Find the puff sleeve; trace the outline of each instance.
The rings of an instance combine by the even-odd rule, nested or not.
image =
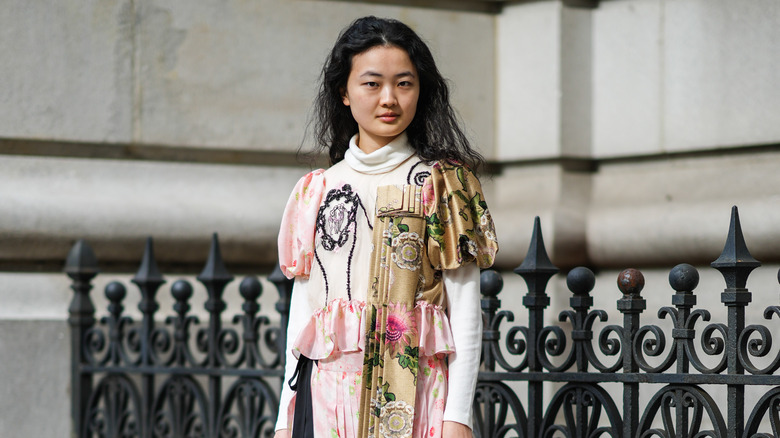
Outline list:
[[[494,225],[482,192],[480,182],[470,169],[462,165],[440,162],[436,162],[422,189],[422,198],[424,206],[428,241],[428,256],[432,266],[439,270],[455,269],[473,260],[481,268],[487,268],[492,265],[498,249]]]
[[[298,181],[289,198],[282,219],[278,240],[279,262],[281,270],[286,277],[291,279],[296,276],[308,278],[313,258],[316,219],[325,187],[324,169],[319,169],[307,174]]]

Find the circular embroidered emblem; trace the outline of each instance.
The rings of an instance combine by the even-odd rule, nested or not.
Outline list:
[[[390,401],[382,407],[379,428],[382,435],[402,438],[411,437],[412,435],[414,412],[413,408],[404,401]]]
[[[411,232],[404,232],[392,239],[393,252],[391,256],[392,261],[399,267],[408,270],[415,271],[421,266],[422,250],[422,241],[417,233]]]

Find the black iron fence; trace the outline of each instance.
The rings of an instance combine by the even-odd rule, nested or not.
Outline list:
[[[645,280],[641,272],[630,268],[619,273],[617,309],[622,315],[622,324],[609,324],[607,312],[592,309],[595,274],[586,268],[575,268],[567,274],[571,308],[559,313],[560,325],[545,326],[545,310],[551,302],[546,290],[549,279],[558,272],[547,256],[537,218],[528,254],[515,272],[525,280],[528,290],[523,299],[528,325],[501,328],[514,320],[514,312],[501,308],[502,277],[494,271],[482,272],[482,307],[486,322],[483,337],[483,362],[474,403],[476,437],[779,437],[780,429],[780,353],[771,349],[779,328],[747,323],[745,313],[753,294],[745,288],[749,273],[760,265],[747,251],[735,206],[724,251],[712,266],[721,272],[727,285],[719,297],[727,312],[726,322],[711,322],[709,310],[696,308],[699,274],[693,266],[682,264],[671,269],[672,306],[660,308],[656,315],[671,320],[671,333],[657,324],[640,324],[647,302],[641,295]],[[206,288],[208,321],[201,321],[190,312],[193,286],[183,279],[172,283],[173,313],[160,320],[156,295],[164,280],[157,267],[149,240],[138,272],[132,280],[140,291],[140,320],[134,321],[124,314],[125,285],[114,281],[105,287],[109,313],[97,321],[90,296],[91,282],[98,273],[96,258],[85,241],[75,243],[64,268],[73,281],[74,296],[69,310],[71,327],[73,436],[83,437],[269,437],[273,432],[284,360],[283,349],[291,286],[278,270],[268,278],[278,288],[280,326],[259,313],[260,282],[249,276],[238,287],[244,302],[241,312],[225,325],[223,292],[233,278],[223,264],[216,235],[205,268],[197,278]],[[780,315],[780,306],[767,306],[763,316],[768,320]],[[760,389],[758,400],[746,404],[747,387]]]

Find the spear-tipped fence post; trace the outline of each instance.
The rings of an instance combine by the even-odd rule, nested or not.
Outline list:
[[[551,277],[559,272],[559,268],[552,264],[547,254],[543,239],[539,216],[534,219],[534,228],[528,251],[521,265],[513,271],[524,279],[528,288],[528,293],[522,300],[529,313],[528,330],[528,347],[527,351],[528,365],[528,372],[542,372],[542,366],[537,354],[539,335],[544,326],[544,310],[550,303],[550,299],[545,290],[548,282]],[[526,437],[537,437],[544,414],[543,407],[543,383],[539,381],[528,381],[528,427]]]
[[[142,367],[149,367],[153,365],[151,348],[152,341],[151,337],[154,330],[154,314],[159,309],[159,305],[156,301],[156,295],[159,287],[166,282],[159,271],[154,254],[152,237],[147,237],[141,264],[136,274],[131,281],[138,286],[141,296],[138,307],[142,314],[142,318],[140,330],[140,363]],[[151,423],[150,414],[154,396],[154,373],[142,373],[141,378],[142,418],[141,431],[148,431]]]
[[[92,287],[91,281],[99,272],[97,260],[91,247],[83,240],[78,240],[68,254],[64,268],[65,273],[72,279],[71,289],[74,293],[69,309],[69,315],[68,322],[70,326],[71,338],[71,406],[72,424],[71,437],[80,437],[83,433],[83,421],[92,389],[93,374],[81,371],[82,366],[85,362],[84,357],[84,347],[85,333],[95,324],[95,309],[89,294]]]
[[[207,289],[208,298],[205,304],[205,308],[209,313],[209,326],[207,330],[207,359],[205,365],[209,368],[216,369],[221,367],[218,351],[218,338],[221,331],[221,313],[225,310],[226,305],[222,298],[225,286],[235,278],[230,274],[224,264],[221,254],[217,234],[213,233],[207,264],[197,278]],[[213,436],[217,436],[218,429],[217,418],[220,412],[222,392],[221,375],[210,375],[209,380],[209,418],[212,423],[210,426]]]
[[[743,236],[737,206],[732,207],[730,226],[726,243],[720,257],[710,265],[720,271],[724,278],[726,287],[721,295],[721,301],[728,309],[726,350],[729,375],[744,374],[744,368],[739,361],[738,352],[738,340],[745,326],[745,309],[752,299],[752,295],[746,288],[747,279],[752,270],[760,266],[760,262],[753,258],[748,250]],[[728,438],[742,437],[744,426],[744,385],[736,384],[729,384],[727,389],[728,399]]]

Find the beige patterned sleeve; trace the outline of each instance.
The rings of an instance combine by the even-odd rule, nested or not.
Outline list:
[[[432,173],[424,185],[422,196],[425,210],[426,230],[428,241],[428,256],[435,269],[455,269],[464,264],[473,261],[482,269],[492,266],[498,247],[494,225],[478,179],[467,167],[438,161],[434,166]]]

